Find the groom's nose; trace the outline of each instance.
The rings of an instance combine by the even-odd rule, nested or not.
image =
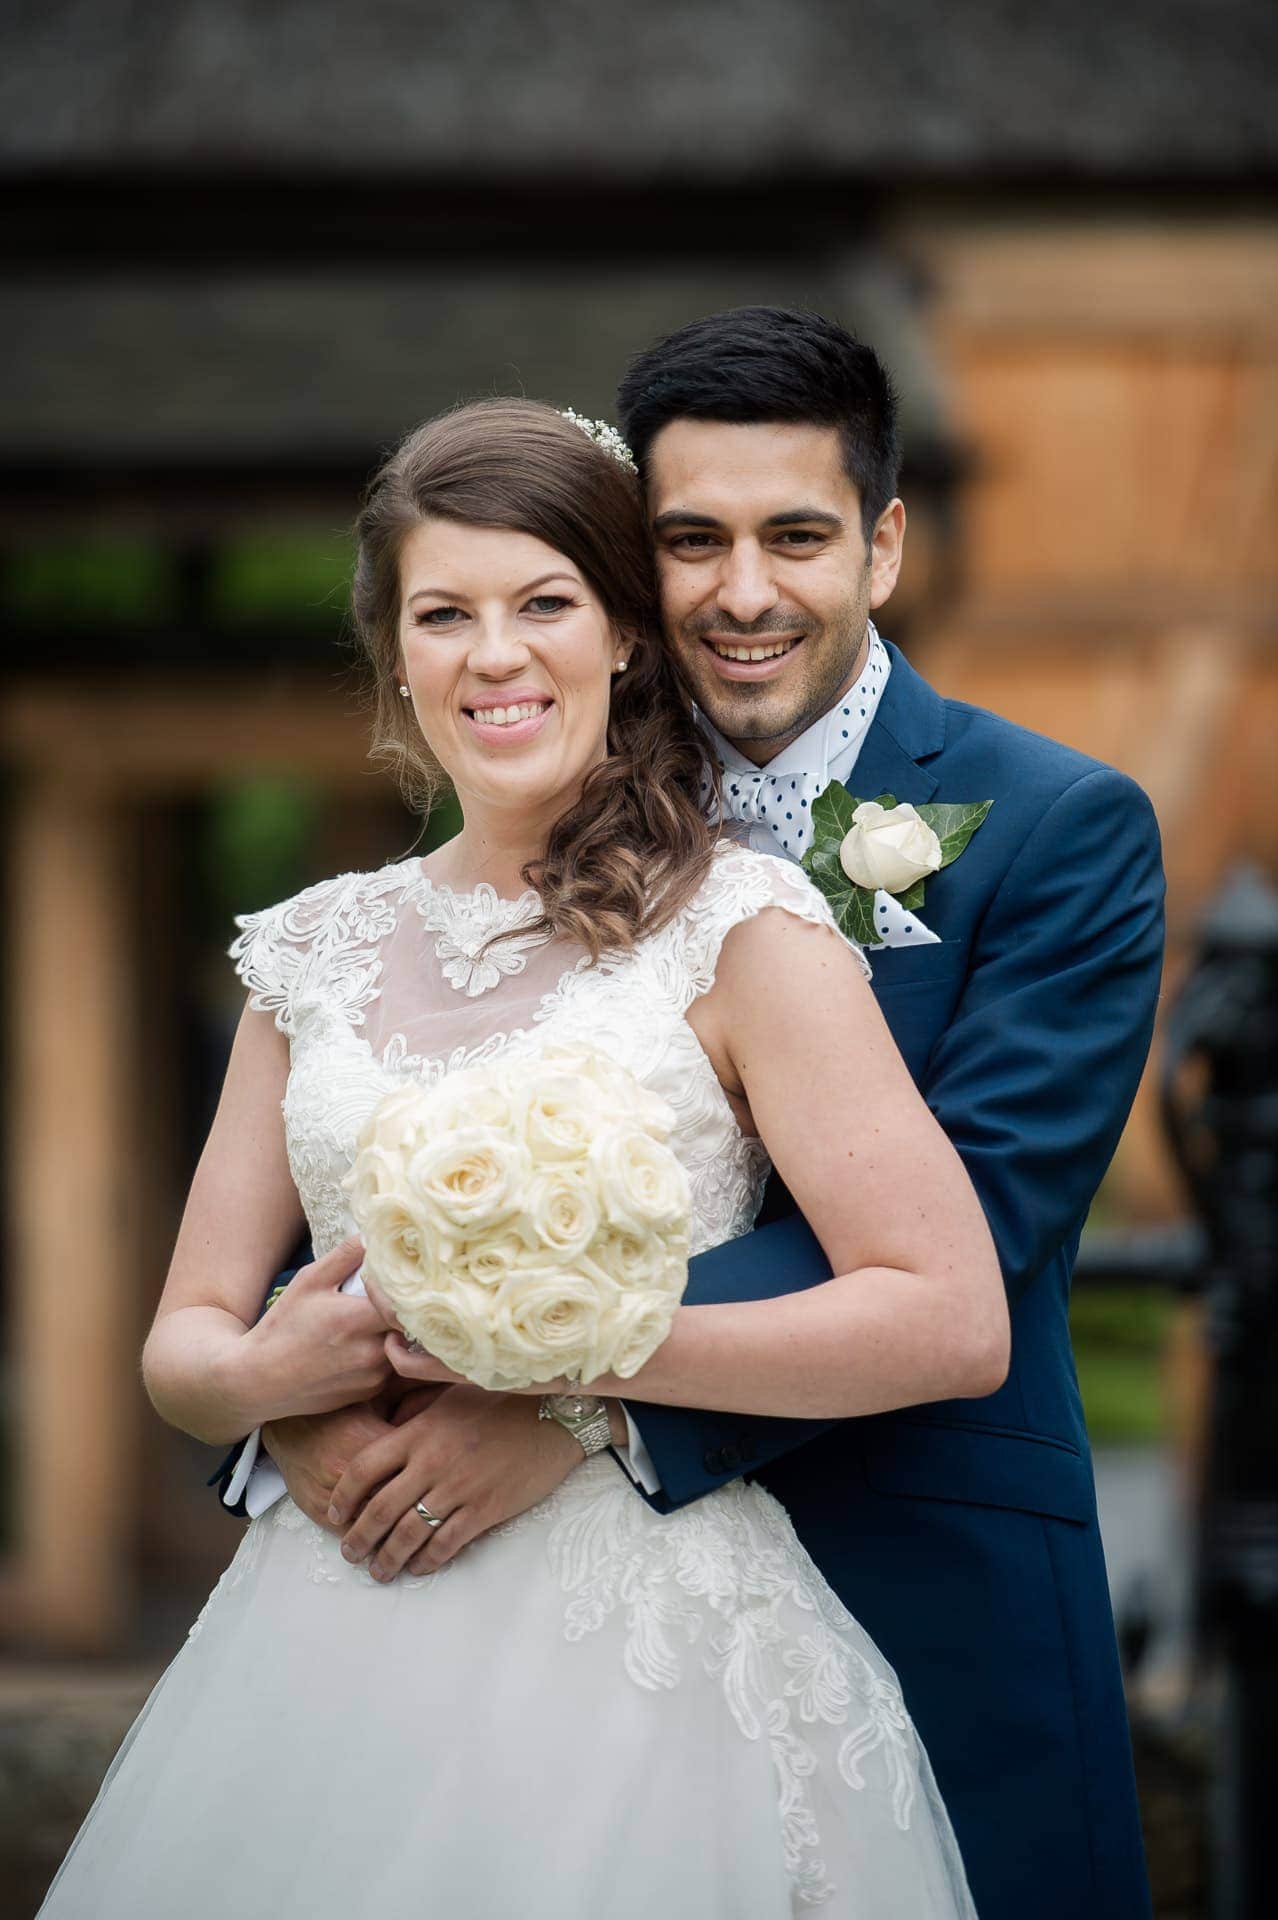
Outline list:
[[[734,542],[724,561],[717,591],[717,601],[721,610],[741,626],[749,625],[778,603],[779,596],[766,553],[755,540]]]

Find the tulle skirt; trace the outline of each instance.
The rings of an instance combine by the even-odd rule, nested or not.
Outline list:
[[[737,1482],[668,1517],[653,1512],[606,1453],[582,1465],[548,1501],[472,1545],[438,1574],[381,1585],[342,1560],[337,1541],[285,1500],[249,1526],[234,1559],[129,1733],[41,1909],[42,1920],[326,1920],[402,1914],[454,1920],[787,1920],[806,1911],[845,1920],[975,1920],[958,1848],[892,1671],[813,1566],[779,1505],[763,1489]]]

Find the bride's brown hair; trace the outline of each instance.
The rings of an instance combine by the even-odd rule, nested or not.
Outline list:
[[[418,729],[410,704],[400,696],[401,547],[413,528],[433,518],[530,534],[569,559],[589,582],[621,639],[631,645],[628,670],[612,680],[606,759],[588,773],[578,800],[554,823],[543,858],[522,871],[543,902],[538,929],[572,936],[596,958],[666,924],[694,894],[708,870],[715,834],[705,811],[706,782],[716,774],[691,714],[691,700],[660,637],[654,571],[637,477],[577,426],[549,407],[513,398],[464,404],[410,432],[373,478],[356,524],[358,548],[351,602],[358,634],[372,677],[373,755],[392,767],[408,805],[426,812],[448,783]]]

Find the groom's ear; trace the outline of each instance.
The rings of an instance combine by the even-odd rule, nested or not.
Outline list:
[[[906,513],[902,500],[894,498],[879,517],[871,539],[868,558],[871,575],[869,603],[871,610],[881,607],[889,598],[895,587],[901,566],[906,525]]]

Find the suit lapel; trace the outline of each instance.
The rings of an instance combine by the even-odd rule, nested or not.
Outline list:
[[[888,791],[898,800],[918,804],[928,802],[940,782],[927,766],[919,764],[942,750],[945,737],[945,709],[942,700],[911,667],[893,643],[884,642],[891,660],[891,671],[876,713],[846,785],[857,800],[873,799]]]

